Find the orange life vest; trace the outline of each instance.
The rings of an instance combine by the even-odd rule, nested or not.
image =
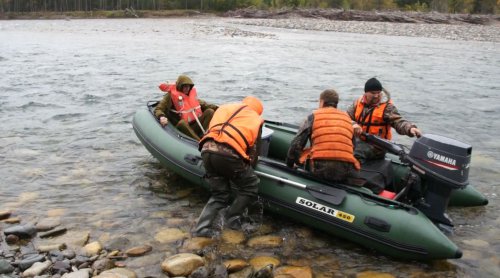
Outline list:
[[[168,88],[164,91],[170,92],[171,96],[171,99],[175,109],[170,110],[173,112],[179,114],[180,118],[190,123],[194,121],[195,117],[194,114],[198,118],[203,114],[201,108],[199,101],[198,101],[196,88],[193,87],[188,95],[184,94],[184,93],[177,90],[175,84],[168,84]]]
[[[207,133],[200,141],[199,145],[200,150],[205,141],[211,138],[217,142],[227,144],[240,154],[245,160],[250,160],[247,151],[256,143],[260,128],[263,123],[263,119],[255,111],[244,104],[240,103],[233,104],[228,104],[220,106],[215,112],[209,126]]]
[[[390,123],[385,121],[383,116],[388,103],[392,104],[392,100],[380,104],[373,108],[370,112],[365,115],[361,115],[365,106],[363,102],[363,96],[356,100],[354,115],[355,113],[355,121],[362,127],[363,131],[367,133],[376,135],[382,138],[390,140],[392,139],[392,134],[391,127]]]
[[[351,120],[347,113],[338,110],[332,107],[326,107],[313,111],[314,119],[312,127],[311,144],[312,147],[304,150],[299,160],[302,164],[307,160],[321,159],[322,160],[337,160],[352,163],[358,171],[360,168],[360,164],[353,154],[354,147],[352,141],[354,134]]]

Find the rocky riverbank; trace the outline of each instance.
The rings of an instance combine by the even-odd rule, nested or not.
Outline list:
[[[437,38],[453,40],[500,42],[500,17],[493,15],[462,15],[431,13],[378,12],[327,10],[301,10],[267,11],[246,9],[230,12],[225,14],[232,22],[238,24],[280,28],[322,31],[399,36],[422,37]]]
[[[63,228],[59,217],[54,216],[43,219],[34,224],[29,223],[21,224],[22,220],[17,217],[13,217],[14,212],[5,210],[0,212],[0,277],[4,278],[17,277],[53,277],[78,278],[99,277],[134,278],[139,277],[130,265],[130,259],[148,255],[157,247],[147,244],[136,246],[130,246],[130,240],[124,236],[118,236],[113,239],[100,238],[94,240],[90,231],[77,231]],[[279,259],[268,256],[257,256],[249,260],[241,258],[235,258],[222,261],[213,253],[212,246],[216,243],[216,239],[198,237],[192,238],[180,229],[170,228],[163,230],[156,234],[155,239],[156,243],[174,243],[179,244],[177,250],[165,250],[165,257],[157,267],[168,277],[181,277],[204,278],[212,277],[225,278],[230,274],[235,278],[247,278],[251,277],[268,278],[273,276],[273,272],[277,274],[305,277],[312,277],[312,269],[307,266],[281,266]],[[284,243],[282,237],[267,235],[251,237],[246,244],[253,248],[266,248],[279,246]],[[240,231],[227,230],[222,232],[221,237],[222,244],[242,244],[246,236]]]
[[[307,18],[324,19],[344,21],[388,22],[401,23],[416,23],[439,24],[469,24],[488,25],[500,23],[500,16],[496,15],[460,14],[446,14],[434,12],[413,12],[391,11],[364,11],[354,10],[332,9],[291,9],[269,10],[260,10],[253,8],[248,8],[225,12],[224,16],[228,17],[251,18],[271,18],[275,19],[296,18]]]

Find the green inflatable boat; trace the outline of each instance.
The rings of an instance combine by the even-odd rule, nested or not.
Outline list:
[[[260,176],[259,194],[267,211],[359,244],[365,247],[399,259],[418,260],[451,259],[461,258],[462,252],[446,235],[454,227],[446,214],[447,204],[461,206],[476,206],[485,205],[489,202],[483,195],[468,184],[468,172],[470,163],[471,147],[455,140],[436,135],[426,135],[416,140],[409,153],[405,151],[398,145],[382,139],[371,138],[375,143],[387,148],[392,155],[378,164],[364,165],[362,171],[368,179],[365,187],[329,183],[315,178],[302,169],[287,168],[284,162],[289,145],[297,130],[297,126],[276,122],[266,121],[262,137],[263,146],[256,172]],[[163,128],[153,115],[152,111],[156,103],[150,102],[145,109],[138,109],[133,118],[133,127],[137,136],[148,151],[166,167],[193,183],[206,187],[203,165],[196,141],[180,133],[170,124]]]

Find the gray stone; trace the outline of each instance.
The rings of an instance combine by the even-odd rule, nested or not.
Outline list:
[[[228,276],[227,267],[226,269],[225,265],[219,264],[217,265],[216,265],[211,275],[212,278],[227,278]]]
[[[63,270],[67,270],[64,273],[68,272],[71,268],[71,266],[69,262],[67,261],[56,261],[52,267],[53,272],[58,273],[62,273],[59,271]]]
[[[63,234],[67,232],[67,229],[63,227],[61,228],[60,228],[52,230],[42,233],[39,234],[40,238],[45,238],[58,236]]]
[[[207,268],[204,266],[200,266],[191,273],[188,277],[189,278],[207,278],[209,276],[209,272]]]
[[[63,250],[62,253],[65,258],[71,259],[75,258],[76,254],[73,250],[66,249],[68,250]]]
[[[93,270],[98,272],[99,273],[105,270],[110,269],[114,267],[114,262],[107,258],[103,258],[103,259],[96,260],[92,265],[92,268]]]
[[[119,237],[111,240],[110,241],[107,245],[106,243],[105,249],[110,251],[117,250],[125,250],[130,244],[130,240],[124,237]]]
[[[11,227],[8,228],[4,230],[4,234],[7,236],[11,234],[17,235],[18,237],[23,238],[30,238],[36,235],[37,231],[36,229],[33,225],[27,224],[25,225],[19,225]]]
[[[60,225],[61,224],[60,219],[59,217],[47,217],[49,218],[45,218],[38,222],[35,227],[39,231],[47,231],[52,229]]]
[[[27,269],[32,266],[35,262],[40,262],[44,260],[46,258],[42,255],[38,254],[31,254],[22,259],[18,264],[19,268],[23,271]]]
[[[0,259],[0,274],[8,274],[13,272],[15,268],[11,265],[9,261],[2,259]]]

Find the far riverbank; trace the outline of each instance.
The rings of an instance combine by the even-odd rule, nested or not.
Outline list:
[[[213,11],[183,10],[136,10],[127,8],[123,10],[103,11],[99,10],[95,11],[48,12],[16,13],[4,12],[0,12],[0,19],[72,19],[83,18],[87,19],[96,18],[154,18],[177,17],[205,17],[216,16],[240,18],[270,18],[274,19],[295,18],[309,18],[348,21],[385,22],[408,23],[443,24],[468,24],[483,25],[500,24],[500,15],[484,14],[453,14],[433,12],[376,11],[345,10],[343,9],[309,9],[289,8],[265,10],[250,8],[240,9],[221,13]]]

